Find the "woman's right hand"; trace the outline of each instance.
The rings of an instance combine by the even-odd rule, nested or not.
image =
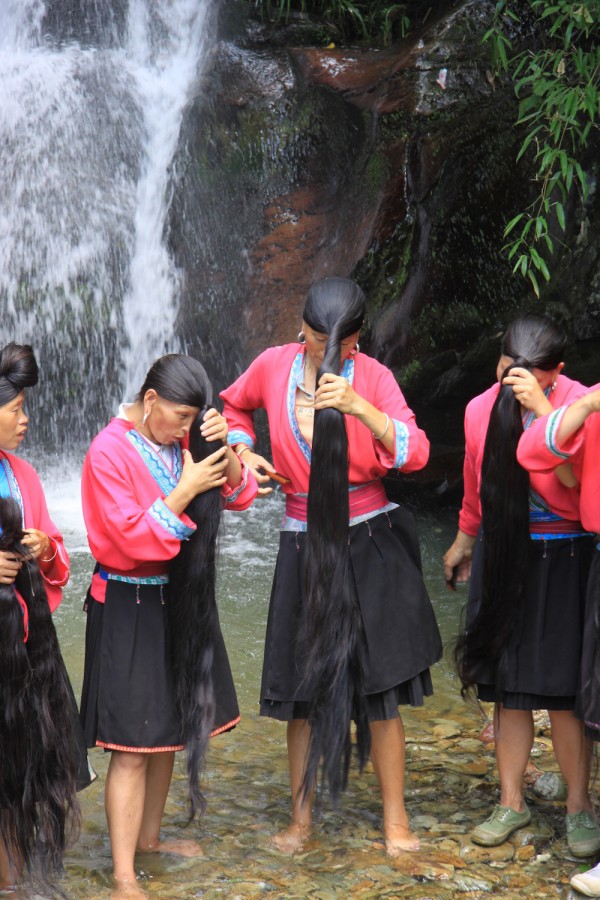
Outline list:
[[[444,556],[444,576],[449,589],[454,590],[455,583],[465,583],[469,580],[471,572],[473,549],[476,538],[463,532],[459,531],[454,542]]]
[[[5,584],[13,584],[22,566],[22,559],[15,556],[12,552],[6,551],[0,551],[0,583]]]
[[[191,501],[199,494],[214,488],[220,488],[226,482],[226,470],[228,462],[225,445],[221,445],[216,451],[197,463],[194,462],[191,454],[188,449],[183,449],[183,465],[181,477],[177,485],[165,499],[165,503],[176,515],[180,516]]]
[[[226,481],[225,471],[228,463],[225,445],[221,445],[216,451],[195,464],[189,450],[183,449],[183,467],[179,485],[185,491],[189,491],[192,497],[216,487],[221,487]]]
[[[242,454],[236,447],[238,454],[248,467],[253,474],[259,486],[258,492],[258,496],[265,496],[271,493],[273,488],[268,486],[270,481],[269,473],[275,473],[276,471],[271,463],[263,457],[250,449],[242,450]]]

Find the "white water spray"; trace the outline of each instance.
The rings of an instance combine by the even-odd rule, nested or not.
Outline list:
[[[44,34],[46,9],[43,0],[3,0],[0,11],[0,339],[32,343],[42,365],[42,379],[31,404],[59,416],[65,429],[75,429],[84,437],[103,424],[122,396],[132,397],[152,359],[166,351],[179,349],[174,335],[179,279],[165,243],[165,227],[171,190],[170,167],[177,148],[183,111],[196,85],[206,48],[210,0],[130,0],[125,29],[110,28],[93,47],[72,42],[60,44]]]

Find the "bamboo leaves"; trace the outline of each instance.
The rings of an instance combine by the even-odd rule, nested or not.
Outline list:
[[[552,255],[557,233],[566,231],[568,223],[567,212],[576,193],[583,203],[589,194],[588,179],[581,160],[592,139],[596,136],[600,114],[600,0],[590,0],[575,3],[570,0],[549,3],[544,0],[528,0],[528,5],[536,16],[541,39],[539,48],[524,50],[511,57],[507,53],[513,49],[504,31],[518,19],[506,0],[496,3],[494,23],[483,38],[489,45],[492,64],[496,73],[505,72],[512,78],[519,103],[517,125],[525,133],[516,161],[530,155],[535,168],[536,196],[531,205],[511,219],[504,229],[508,258],[514,262],[513,271],[529,279],[536,295],[540,295],[540,277],[547,282],[551,276],[548,261]]]

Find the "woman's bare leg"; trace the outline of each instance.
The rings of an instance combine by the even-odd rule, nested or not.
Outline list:
[[[496,758],[500,781],[500,805],[510,808],[517,812],[524,812],[523,796],[523,778],[530,756],[534,736],[532,711],[526,710],[507,710],[496,703],[494,714],[494,729],[496,752]]]
[[[292,812],[290,824],[287,828],[272,837],[272,844],[280,851],[291,854],[301,850],[310,833],[312,818],[313,790],[306,797],[302,790],[310,740],[310,729],[306,719],[294,719],[288,722],[287,735],[288,755],[292,801]]]
[[[116,888],[115,896],[145,897],[147,895],[137,886],[134,866],[134,857],[141,826],[145,802],[146,786],[146,772],[148,764],[148,754],[122,751],[112,751],[105,785],[105,805],[113,862],[113,872]]]
[[[591,743],[585,736],[584,725],[569,711],[549,711],[552,731],[552,740],[555,753],[558,764],[567,786],[568,791],[566,803],[567,813],[571,814],[591,809],[591,803],[588,791],[591,765]]]
[[[160,828],[172,775],[175,755],[172,751],[149,754],[149,758],[146,773],[145,799],[141,825],[136,847],[139,852],[167,852],[182,856],[191,857],[202,855],[202,849],[196,841],[190,840],[178,840],[160,841]]]
[[[419,849],[419,839],[411,832],[404,802],[405,764],[405,737],[402,718],[370,722],[371,738],[371,758],[382,796],[383,806],[384,831],[387,853],[393,857],[404,851],[414,851]]]

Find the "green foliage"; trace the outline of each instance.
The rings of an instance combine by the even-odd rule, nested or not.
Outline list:
[[[512,44],[507,34],[518,20],[518,16],[509,6],[508,0],[497,2],[494,23],[483,38],[489,46],[495,74],[506,72],[514,81],[519,107],[517,126],[524,128],[525,136],[516,161],[527,154],[533,157],[536,173],[537,192],[534,202],[510,221],[505,228],[506,249],[514,271],[529,279],[536,295],[540,295],[540,280],[550,281],[549,259],[553,254],[557,231],[565,233],[567,226],[567,202],[576,191],[583,203],[589,192],[588,179],[580,161],[598,132],[600,117],[600,0],[577,2],[570,0],[528,0],[527,5],[536,18],[542,44],[535,50],[524,50],[512,56]]]
[[[287,21],[293,11],[314,13],[334,25],[345,38],[356,38],[364,40],[376,40],[386,44],[395,39],[406,36],[410,22],[407,12],[408,3],[389,0],[253,0],[266,18]]]

